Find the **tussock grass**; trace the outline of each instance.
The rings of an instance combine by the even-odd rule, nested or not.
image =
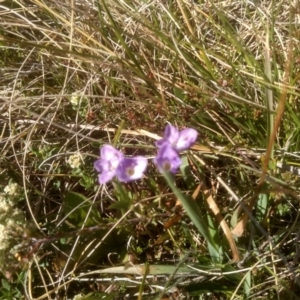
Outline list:
[[[72,299],[80,293],[90,299],[127,299],[135,298],[142,299],[195,299],[201,295],[204,299],[297,299],[299,292],[299,125],[299,6],[296,2],[276,1],[149,1],[83,0],[61,1],[22,0],[0,2],[0,91],[1,195],[8,197],[4,190],[11,180],[22,188],[15,206],[24,211],[25,223],[19,221],[18,228],[25,234],[6,237],[13,246],[1,254],[2,286],[0,299],[22,298],[33,299]],[[176,186],[167,183],[151,164],[143,180],[124,185],[116,183],[101,186],[97,184],[92,162],[98,157],[101,145],[111,143],[129,155],[155,156],[154,142],[162,133],[167,122],[180,127],[193,127],[199,131],[198,143],[183,158],[184,168],[175,178]],[[195,218],[195,211],[185,211],[177,200],[194,199],[197,206],[197,217],[205,221],[213,241],[205,240]],[[236,234],[232,242],[226,228]],[[213,243],[218,254],[213,258]],[[8,223],[3,215],[1,225]]]

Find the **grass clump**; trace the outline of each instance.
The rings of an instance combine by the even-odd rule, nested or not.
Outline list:
[[[56,1],[1,1],[0,53],[1,77],[0,161],[1,167],[1,235],[9,244],[1,254],[2,287],[0,293],[1,299],[101,299],[184,299],[249,299],[297,299],[299,292],[299,116],[299,38],[298,4],[284,1],[195,1],[72,1],[67,3]],[[105,144],[111,144],[127,156],[147,156],[149,162],[147,171],[141,180],[125,183],[116,180],[99,186],[93,164],[99,157],[99,149]],[[155,142],[162,134],[167,122],[181,129],[186,127],[196,129],[199,135],[197,143],[181,155],[182,164],[179,172],[173,177],[158,172],[151,159],[156,155]],[[8,187],[21,186],[22,195],[12,202],[13,191]],[[3,221],[7,213],[16,226],[7,231],[8,221]]]

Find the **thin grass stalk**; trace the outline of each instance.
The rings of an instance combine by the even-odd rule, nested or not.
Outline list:
[[[273,112],[274,106],[273,93],[272,89],[267,86],[266,89],[266,97],[267,119],[267,136],[266,145],[268,145],[269,144],[271,139],[271,135],[274,129],[274,116]],[[269,29],[267,29],[267,31],[265,45],[264,58],[265,56],[264,65],[264,69],[266,77],[268,80],[268,84],[272,84],[271,60],[270,57],[269,36]],[[274,149],[274,143],[271,144],[270,155],[270,159],[268,163],[269,169],[273,169]]]

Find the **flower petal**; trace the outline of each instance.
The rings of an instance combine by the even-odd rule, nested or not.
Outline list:
[[[112,161],[110,162],[114,165],[119,163],[123,158],[123,154],[112,146],[110,145],[103,145],[103,146],[100,151],[101,153],[101,157],[103,160]]]
[[[160,149],[159,147],[158,153],[155,159],[154,158],[154,162],[157,166],[160,172],[170,171],[170,172],[174,173],[177,171],[181,164],[181,160],[177,152],[168,144],[164,144]]]
[[[101,173],[104,172],[108,172],[117,170],[115,169],[117,168],[112,168],[110,161],[104,160],[105,159],[101,159],[97,160],[94,164],[96,170]]]
[[[167,125],[165,129],[164,136],[163,138],[157,141],[156,142],[156,147],[161,148],[164,144],[168,144],[174,149],[178,152],[182,151],[187,149],[194,144],[197,139],[198,135],[197,131],[195,129],[189,128],[183,130],[179,132],[177,128],[171,125]]]
[[[99,159],[95,161],[94,164],[94,168],[95,168],[97,172],[102,172],[103,168],[102,167],[102,162],[101,164],[102,160],[100,159]]]
[[[173,147],[175,148],[177,141],[179,137],[179,132],[176,127],[175,127],[171,125],[167,125],[164,132],[164,137],[156,142],[156,147],[160,148],[161,147],[166,143],[168,143]]]
[[[148,161],[145,157],[139,156],[135,156],[137,157],[129,158],[124,158],[121,162],[117,170],[116,175],[120,182],[127,182],[139,179],[142,177],[148,163]]]
[[[157,148],[159,148],[164,144],[169,142],[165,139],[163,138],[161,139],[156,141],[155,144]]]
[[[103,184],[110,180],[114,177],[116,173],[116,169],[114,168],[112,168],[110,161],[107,161],[103,159],[100,159],[96,161],[95,160],[94,165],[95,169],[100,173],[102,173],[98,176],[98,180],[100,184]]]
[[[102,173],[98,175],[98,180],[100,184],[104,184],[111,180],[115,175],[117,173],[114,171],[108,171],[106,172],[102,172]]]
[[[198,135],[198,133],[195,129],[189,128],[183,130],[179,133],[179,137],[176,144],[176,147],[175,147],[177,151],[181,151],[186,150],[194,144],[197,139]]]
[[[179,136],[179,132],[177,128],[171,125],[167,125],[165,129],[164,135],[164,139],[168,141],[173,147],[175,146],[178,140]]]
[[[112,146],[110,145],[105,145],[101,148],[100,152],[101,154],[101,158],[94,162],[94,168],[95,168],[97,172],[102,173],[98,176],[98,180],[100,184],[104,184],[110,180],[116,175],[116,171],[119,165],[123,159],[123,154]]]

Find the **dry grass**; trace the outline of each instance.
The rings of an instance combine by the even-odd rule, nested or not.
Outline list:
[[[59,1],[21,0],[0,2],[0,97],[1,189],[11,180],[23,187],[24,194],[16,205],[24,210],[26,218],[26,234],[14,238],[19,247],[8,253],[7,266],[2,268],[12,292],[19,290],[28,299],[70,299],[79,293],[123,299],[125,294],[137,294],[144,299],[157,299],[166,295],[171,299],[192,298],[201,293],[205,299],[296,299],[299,292],[298,271],[299,249],[299,176],[275,167],[280,164],[299,166],[299,22],[299,6],[296,2],[276,1],[261,1],[257,3],[246,1],[103,1],[81,0]],[[209,255],[206,243],[191,223],[164,181],[152,166],[143,180],[123,186],[116,185],[98,186],[92,164],[99,154],[99,147],[105,143],[112,143],[128,154],[155,156],[154,141],[162,132],[167,121],[181,128],[191,126],[199,131],[199,142],[188,156],[193,179],[188,181],[183,174],[176,177],[178,189],[191,194],[198,182],[205,181],[210,194],[232,230],[241,218],[239,202],[249,204],[253,200],[254,209],[252,218],[243,229],[244,236],[235,239],[242,260],[237,264],[229,264],[232,254],[214,216],[205,203],[204,191],[199,194],[203,216],[216,231],[217,240],[224,256],[222,262],[215,264]],[[122,274],[114,277],[90,274],[105,267],[146,262],[182,267],[188,265],[196,269],[179,279],[172,268],[165,270],[162,276],[129,278]],[[284,104],[285,112],[267,162],[269,173],[258,191],[257,184],[261,171],[280,101]],[[78,155],[78,167],[72,168],[69,161],[71,155]],[[0,299],[7,299],[6,289],[1,289]],[[174,221],[174,225],[167,229],[165,224]]]

